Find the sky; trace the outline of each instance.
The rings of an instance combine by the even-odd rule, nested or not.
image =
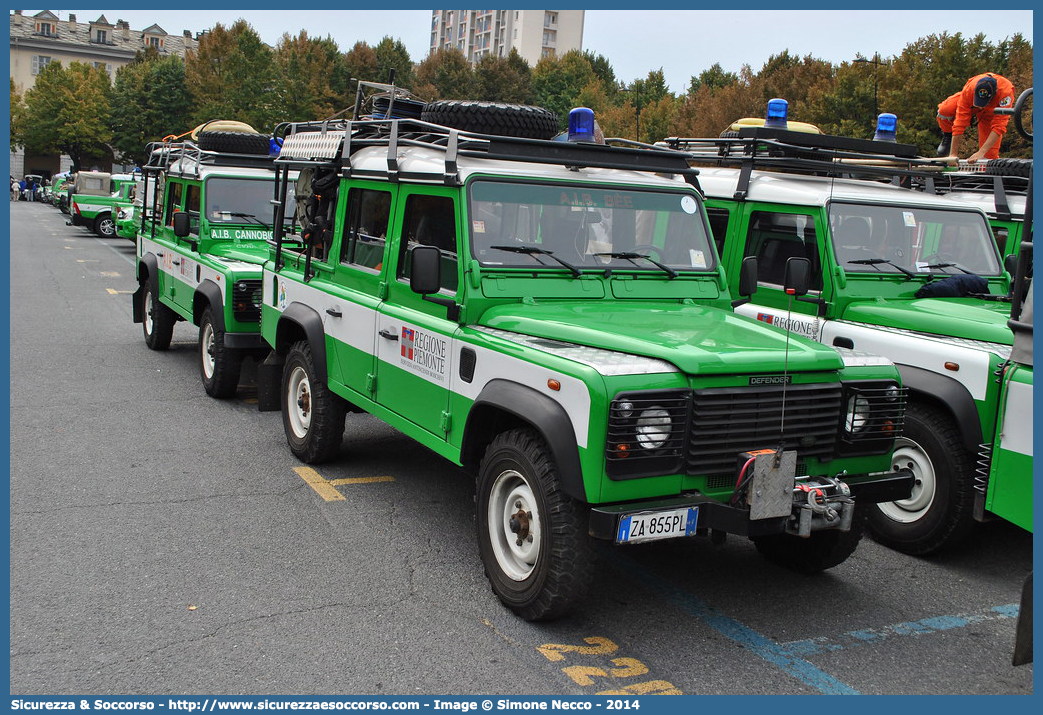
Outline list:
[[[905,45],[925,35],[961,32],[966,38],[981,32],[994,44],[1019,33],[1033,42],[1032,10],[955,10],[947,3],[948,10],[586,10],[583,49],[606,56],[618,79],[629,82],[661,67],[671,92],[684,93],[690,78],[718,62],[725,71],[738,72],[747,63],[757,72],[768,58],[785,50],[800,57],[808,55],[837,64],[861,56],[885,58],[900,54]],[[343,52],[361,40],[375,46],[386,34],[402,41],[414,61],[421,61],[428,52],[431,9],[391,10],[214,10],[184,9],[192,0],[179,4],[180,9],[133,10],[125,9],[82,10],[49,8],[64,21],[72,11],[82,23],[104,14],[111,24],[123,18],[137,31],[155,23],[171,34],[202,31],[219,22],[226,24],[245,18],[267,44],[275,45],[285,31],[295,35],[302,29],[317,37],[331,36]],[[39,10],[23,10],[29,16]],[[253,8],[266,3],[254,1]],[[395,2],[375,4],[386,7]]]

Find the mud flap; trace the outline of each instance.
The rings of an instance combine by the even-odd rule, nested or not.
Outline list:
[[[132,305],[132,318],[134,323],[143,323],[143,317],[142,304],[144,289],[144,285],[139,283],[139,288],[131,295]]]
[[[1016,635],[1012,665],[1017,666],[1033,662],[1033,597],[1032,572],[1029,573],[1024,583],[1016,629]]]
[[[258,364],[257,382],[258,388],[258,411],[281,411],[281,390],[283,366],[285,361],[285,357],[272,350],[263,361]]]

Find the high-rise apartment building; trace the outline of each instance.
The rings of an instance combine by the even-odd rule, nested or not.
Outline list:
[[[433,10],[432,15],[430,50],[456,48],[472,63],[487,55],[506,57],[513,47],[532,67],[543,57],[560,55],[574,49],[582,50],[584,10]]]

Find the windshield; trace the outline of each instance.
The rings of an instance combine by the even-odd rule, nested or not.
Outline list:
[[[829,209],[830,229],[837,262],[847,273],[902,273],[906,271],[926,275],[969,273],[985,276],[1000,275],[1001,266],[985,217],[975,212],[917,207],[844,204],[833,202]]]
[[[274,179],[251,179],[220,177],[214,177],[207,180],[206,189],[205,216],[211,224],[262,225],[270,227],[273,220]]]
[[[607,188],[603,186],[559,185],[479,181],[470,186],[470,236],[473,255],[486,267],[530,267],[537,265],[559,268],[564,264],[576,268],[643,270],[672,273],[676,270],[711,270],[716,265],[698,198],[691,193]]]

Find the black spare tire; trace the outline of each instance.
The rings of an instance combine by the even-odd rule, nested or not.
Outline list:
[[[540,139],[551,139],[559,130],[558,118],[553,112],[541,107],[527,105],[468,100],[441,100],[427,104],[422,113],[423,121],[468,131],[514,137]]]
[[[202,131],[198,137],[198,143],[201,150],[231,153],[255,155],[265,155],[269,154],[270,140],[266,134],[226,131]]]
[[[1011,176],[1015,177],[1028,178],[1032,167],[1032,160],[1019,158],[1001,158],[989,160],[986,166],[985,173],[991,175]]]

